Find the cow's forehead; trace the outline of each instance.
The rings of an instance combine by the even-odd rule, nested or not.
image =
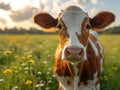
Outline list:
[[[79,33],[77,34],[81,35],[82,27],[82,25],[86,17],[88,17],[87,13],[86,13],[83,11],[78,7],[74,6],[69,6],[71,7],[66,8],[62,13],[60,16],[60,20],[61,20],[61,18],[64,23],[67,29],[67,32],[70,37],[75,37],[73,34]]]
[[[88,17],[88,15],[78,7],[74,6],[69,6],[71,7],[66,8],[61,15],[61,18],[64,22],[68,29],[69,28],[73,27],[74,24],[74,26],[77,25],[75,26],[79,25],[77,26],[81,25],[85,17]]]

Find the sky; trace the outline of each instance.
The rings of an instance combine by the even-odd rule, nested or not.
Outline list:
[[[111,27],[120,25],[120,8],[118,8],[120,5],[120,0],[0,0],[0,28],[3,29],[6,27],[9,28],[15,27],[19,28],[23,28],[28,29],[32,27],[36,27],[36,26],[33,21],[33,16],[38,13],[43,11],[46,12],[50,13],[52,16],[56,18],[58,14],[59,14],[61,10],[68,6],[72,5],[76,5],[78,6],[86,12],[87,12],[90,17],[94,17],[99,11],[103,11],[103,10],[112,12],[114,13],[116,17],[116,21],[112,24],[109,26]]]

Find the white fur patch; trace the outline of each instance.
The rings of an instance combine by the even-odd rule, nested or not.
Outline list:
[[[91,34],[97,38],[98,40],[98,33],[96,31],[90,30],[90,34]]]
[[[88,86],[95,86],[96,81],[97,83],[98,78],[97,77],[98,73],[96,72],[93,77],[95,78],[92,80],[87,81],[88,83],[87,87]]]
[[[98,49],[97,48],[91,39],[89,38],[90,43],[95,52],[96,56],[98,56]]]
[[[67,31],[69,35],[70,36],[69,41],[67,44],[66,46],[65,44],[62,54],[62,59],[66,59],[66,57],[64,53],[65,48],[70,45],[74,45],[79,47],[82,48],[83,48],[85,54],[84,53],[83,59],[85,60],[88,58],[85,56],[86,54],[86,49],[79,41],[76,35],[76,33],[79,35],[81,35],[81,28],[82,28],[81,24],[82,24],[84,19],[85,19],[86,16],[87,18],[87,14],[81,10],[81,9],[76,7],[72,7],[72,8],[67,9],[69,10],[64,11],[62,15],[61,16],[61,17],[67,28]]]
[[[67,76],[68,77],[60,76],[56,74],[56,76],[59,81],[61,86],[62,86],[63,90],[74,90],[73,87],[74,89],[73,79],[72,78]],[[69,80],[71,84],[69,86],[67,82],[67,81]]]
[[[102,55],[104,59],[104,51],[102,46],[100,42],[101,41],[97,41],[97,42],[100,47],[100,52]]]
[[[87,86],[82,83],[81,84],[78,90],[96,90],[95,87],[96,86]]]
[[[89,84],[85,85],[82,83],[81,82],[80,86],[78,90],[98,90],[101,88],[99,87],[100,85],[97,86],[97,89],[96,88],[95,84],[98,79],[97,76],[98,73],[96,72],[94,75],[94,79],[93,80],[89,80],[87,81],[88,83]]]
[[[103,58],[100,59],[100,60],[101,72],[103,71]]]

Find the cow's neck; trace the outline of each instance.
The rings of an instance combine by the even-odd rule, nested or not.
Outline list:
[[[74,73],[74,77],[70,70],[70,67],[69,70],[70,72],[72,77],[74,80],[74,90],[78,90],[79,86],[80,78],[82,74],[84,63],[84,61],[82,62],[71,63],[73,67]],[[68,65],[68,67],[69,67],[69,66]]]

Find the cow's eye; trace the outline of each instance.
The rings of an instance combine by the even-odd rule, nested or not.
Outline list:
[[[57,28],[60,29],[62,28],[62,25],[61,24],[57,24]]]
[[[91,25],[89,24],[87,24],[86,27],[87,29],[91,29]]]

